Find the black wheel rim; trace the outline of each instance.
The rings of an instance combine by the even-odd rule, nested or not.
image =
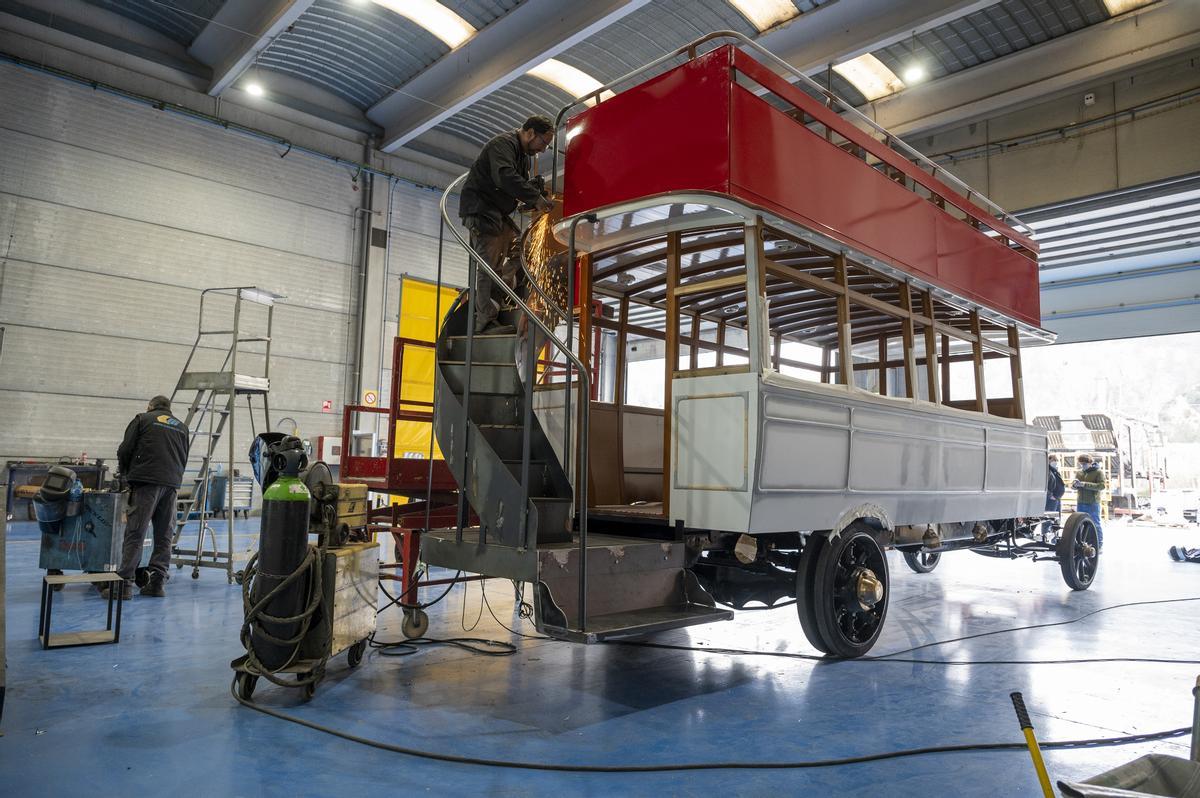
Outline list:
[[[918,561],[921,566],[930,569],[934,568],[937,564],[940,558],[940,554],[935,552],[920,551],[917,556]]]
[[[886,607],[886,565],[883,559],[883,553],[870,537],[864,535],[852,539],[841,552],[835,570],[833,584],[833,609],[835,626],[841,636],[848,642],[856,646],[866,645],[873,639],[880,627]],[[857,580],[864,570],[870,570],[883,584],[885,597],[868,608],[864,608],[859,599],[857,591]]]
[[[1074,544],[1072,548],[1072,566],[1076,579],[1082,584],[1090,584],[1095,575],[1098,562],[1098,537],[1095,525],[1089,518],[1078,524],[1074,532]],[[1088,551],[1093,552],[1089,557]]]

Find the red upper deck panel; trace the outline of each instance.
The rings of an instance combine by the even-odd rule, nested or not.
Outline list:
[[[1001,236],[1036,252],[1036,245],[897,153],[854,126],[741,51],[726,45],[581,112],[568,122],[564,210],[569,216],[656,194],[686,191],[723,193],[822,234],[963,297],[1031,325],[1041,326],[1037,260],[1003,243]],[[960,211],[958,217],[904,186],[735,82],[738,71],[874,156],[899,170]],[[1000,234],[989,237],[962,216]]]

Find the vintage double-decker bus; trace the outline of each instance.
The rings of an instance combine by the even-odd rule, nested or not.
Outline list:
[[[532,225],[523,244],[528,290],[507,290],[515,333],[475,334],[470,323],[474,298],[467,290],[449,311],[437,343],[435,432],[462,497],[456,526],[424,533],[423,561],[530,584],[538,629],[563,638],[591,641],[722,619],[751,602],[772,605],[795,596],[802,630],[813,647],[836,656],[859,656],[873,647],[884,622],[891,587],[885,550],[898,548],[915,571],[929,571],[943,552],[963,548],[1002,558],[1034,554],[1059,561],[1068,586],[1084,590],[1095,576],[1099,553],[1095,526],[1086,515],[1046,519],[1046,433],[1028,423],[1022,398],[1021,347],[1054,340],[1040,325],[1037,247],[1026,226],[750,40],[725,32],[697,41],[561,113],[561,216]]]

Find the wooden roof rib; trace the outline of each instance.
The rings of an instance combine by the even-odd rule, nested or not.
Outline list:
[[[765,294],[767,298],[770,334],[818,346],[837,345],[837,308],[834,299],[842,291],[835,279],[835,255],[770,228],[763,233],[766,264]],[[677,303],[686,320],[694,314],[711,325],[724,323],[743,330],[746,326],[745,263],[743,230],[728,225],[686,232],[679,240],[682,264]],[[615,300],[628,299],[633,309],[640,306],[650,312],[641,327],[660,330],[664,322],[656,314],[665,313],[667,236],[660,236],[593,253],[595,294]],[[855,345],[901,336],[907,313],[902,306],[900,281],[856,263],[848,261],[846,283],[851,292],[852,341]],[[933,302],[933,319],[921,313],[922,302],[914,295],[914,323],[920,328],[932,322],[941,334],[949,333],[964,340],[972,338],[969,311],[945,303],[941,298]],[[994,333],[993,345],[1003,345],[1007,328],[990,322],[981,322],[984,333]]]

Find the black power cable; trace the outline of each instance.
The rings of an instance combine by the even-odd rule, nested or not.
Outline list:
[[[794,761],[669,763],[638,765],[594,765],[511,761],[455,755],[402,746],[352,734],[266,707],[240,697],[231,689],[234,698],[241,704],[264,714],[369,747],[424,759],[459,764],[522,770],[585,773],[639,773],[714,770],[810,769],[850,765],[932,754],[989,751],[1027,751],[1025,743],[988,743],[934,746],[839,758]],[[1190,726],[1156,733],[1096,739],[1046,742],[1041,743],[1042,749],[1067,749],[1103,747],[1156,741],[1191,734]]]
[[[875,656],[870,659],[878,660],[909,653],[927,648],[1000,634],[1012,632],[1060,626],[1079,622],[1098,614],[1112,610],[1137,606],[1145,606],[1200,601],[1200,596],[1180,598],[1140,601],[1123,603],[1100,608],[1086,613],[1075,618],[1054,622],[1042,623],[978,633],[950,639],[928,643],[897,651]]]
[[[267,715],[366,746],[423,759],[466,765],[523,770],[582,773],[643,773],[711,770],[779,770],[826,768],[936,754],[1027,750],[1024,743],[984,743],[932,746],[839,758],[794,761],[669,763],[638,765],[591,765],[511,761],[455,755],[403,746],[352,734],[259,705],[238,695],[231,685],[231,693],[239,703]],[[741,655],[779,656],[800,659],[839,662],[876,662],[968,665],[973,664],[1044,664],[1104,662],[1159,662],[1196,664],[1200,661],[1139,658],[1113,658],[1035,661],[951,661],[894,659],[898,655],[929,647],[996,634],[1075,623],[1102,612],[1120,608],[1200,600],[1195,597],[1125,603],[1098,609],[1073,619],[999,630],[930,643],[885,655],[846,660],[831,660],[821,656],[775,652],[711,648],[631,641],[613,641],[609,645],[618,645]],[[456,638],[448,640],[428,640],[423,644],[413,640],[378,644],[372,637],[371,643],[374,648],[412,649],[393,656],[414,654],[421,645],[454,645],[467,651],[493,656],[510,656],[516,653],[516,645],[475,638]],[[1043,742],[1040,748],[1059,750],[1103,747],[1144,743],[1184,736],[1192,732],[1191,726],[1159,732],[1079,740]],[[482,603],[497,623],[510,632],[526,639],[548,640],[552,638],[522,634],[502,623],[492,609],[481,584]],[[506,646],[512,650],[499,651],[480,649],[477,645]]]
[[[1200,660],[1185,659],[1121,657],[1060,659],[1054,660],[972,660],[898,659],[899,655],[932,647],[994,635],[1077,623],[1100,613],[1128,607],[1200,601],[1200,597],[1188,597],[1123,603],[1100,608],[1068,620],[1000,629],[933,642],[881,655],[852,658],[840,658],[814,654],[725,648],[623,640],[606,642],[610,645],[698,652],[740,656],[765,656],[833,663],[889,663],[945,665],[1041,665],[1064,664],[1115,663],[1200,664]]]
[[[384,580],[379,578],[379,588],[389,600],[388,603],[376,610],[377,616],[392,606],[399,606],[403,609],[416,609],[423,610],[440,602],[448,595],[455,586],[462,583],[460,579],[463,571],[459,570],[445,589],[438,597],[431,601],[423,603],[408,604],[403,601],[404,597],[419,587],[419,579],[414,581],[406,590],[400,592],[398,596],[393,596],[384,584]]]
[[[440,646],[455,647],[471,653],[487,656],[512,656],[518,652],[517,646],[509,642],[478,638],[461,637],[441,639],[423,637],[396,641],[378,641],[373,634],[367,639],[370,647],[379,651],[381,656],[396,657],[410,656],[425,648]]]

